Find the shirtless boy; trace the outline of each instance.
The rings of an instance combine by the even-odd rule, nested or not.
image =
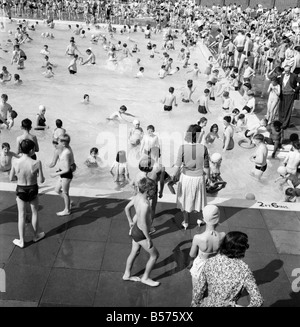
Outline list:
[[[139,281],[149,286],[154,287],[158,286],[161,283],[151,280],[149,276],[158,258],[159,254],[157,250],[153,245],[149,232],[151,224],[151,207],[149,201],[155,193],[156,186],[154,182],[146,178],[142,178],[138,184],[138,192],[125,208],[125,212],[130,226],[130,234],[132,238],[132,247],[131,252],[127,259],[125,271],[123,276],[123,280],[137,282]],[[145,271],[142,277],[135,276],[131,276],[131,270],[134,262],[140,250],[140,246],[149,253],[150,257],[146,265]],[[134,217],[132,218],[130,209],[134,207],[136,213]]]
[[[12,162],[12,157],[19,158],[19,156],[15,153],[11,151],[10,152],[10,147],[9,143],[3,143],[2,146],[2,150],[0,154],[0,171],[5,172],[7,172],[11,170]]]
[[[266,145],[264,142],[264,136],[261,134],[255,134],[253,138],[253,142],[254,142],[256,146],[256,150],[254,154],[250,158],[251,161],[255,163],[255,167],[250,174],[252,176],[259,180],[261,179],[263,173],[266,171],[267,167],[267,161],[268,150]]]
[[[17,154],[22,153],[21,144],[21,143],[24,139],[28,139],[34,142],[35,146],[33,150],[32,152],[31,150],[31,158],[34,160],[38,159],[37,158],[35,153],[38,152],[39,152],[39,145],[36,136],[30,133],[30,131],[32,128],[32,122],[30,119],[26,118],[27,119],[22,120],[21,125],[21,129],[23,130],[23,134],[17,137],[17,148],[18,146]]]
[[[66,54],[72,57],[76,54],[75,51],[79,52],[81,55],[81,53],[75,44],[75,42],[72,38],[70,41],[70,44],[68,45],[66,50],[65,53]]]
[[[18,45],[14,45],[14,49],[11,61],[11,64],[15,63],[14,62],[18,65],[17,68],[18,69],[24,69],[24,62],[27,58],[26,54],[25,53],[21,48],[20,50],[20,46],[17,44]]]
[[[20,248],[24,248],[25,225],[26,209],[26,203],[29,203],[32,211],[32,225],[34,233],[33,241],[36,242],[45,237],[45,233],[40,231],[38,219],[38,188],[37,179],[39,176],[39,182],[43,183],[45,179],[43,174],[42,163],[38,160],[34,160],[31,158],[34,152],[35,145],[33,141],[28,139],[23,139],[20,145],[21,151],[23,154],[20,158],[14,161],[12,167],[10,174],[10,180],[12,181],[16,179],[18,183],[16,191],[17,198],[16,198],[18,209],[18,221],[19,239],[15,239],[13,243]]]
[[[8,126],[7,120],[8,118],[8,114],[12,112],[12,107],[11,105],[7,103],[8,98],[7,94],[2,94],[1,96],[0,113],[0,124],[6,124]]]
[[[175,106],[179,106],[178,105],[176,101],[176,96],[174,94],[174,87],[170,87],[169,90],[169,94],[165,96],[165,97],[162,101],[162,102],[164,105],[164,110],[166,111],[170,111],[172,110],[173,102]]]
[[[85,61],[81,61],[81,65],[84,65],[89,63],[93,65],[96,64],[96,59],[95,54],[90,50],[92,49],[87,49],[86,52],[88,56],[88,57]]]
[[[63,211],[57,213],[58,216],[66,216],[71,214],[71,203],[69,193],[70,185],[73,178],[73,173],[76,168],[73,152],[70,146],[70,136],[67,134],[63,134],[65,135],[59,137],[59,146],[62,150],[56,160],[60,159],[59,160],[59,170],[49,175],[52,177],[60,176],[59,180],[55,188],[55,192],[62,196],[64,200],[65,207]]]
[[[116,111],[108,118],[106,118],[106,120],[111,121],[125,121],[124,117],[122,116],[124,115],[128,116],[135,117],[135,116],[129,113],[126,113],[127,109],[128,108],[124,105],[122,105],[119,110],[120,111]]]
[[[286,165],[287,173],[295,175],[297,175],[297,171],[300,167],[299,168],[300,162],[300,142],[298,142],[293,145],[293,151],[290,151],[285,158],[283,162],[284,165]]]

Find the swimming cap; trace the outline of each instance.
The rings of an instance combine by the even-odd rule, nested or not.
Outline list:
[[[46,109],[44,105],[40,105],[39,108],[39,110],[43,110]]]
[[[284,166],[279,166],[277,170],[278,174],[282,175],[286,175],[287,171],[286,167]]]
[[[222,155],[219,153],[216,153],[212,154],[210,159],[211,159],[212,162],[217,162],[221,160],[222,159]]]
[[[207,225],[214,225],[218,223],[219,221],[219,210],[217,206],[215,205],[206,205],[203,210],[203,220],[205,221]]]
[[[133,125],[141,124],[140,123],[140,121],[135,119],[134,121],[133,119],[133,123],[132,121]]]

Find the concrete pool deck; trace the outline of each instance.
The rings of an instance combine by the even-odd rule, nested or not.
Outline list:
[[[38,243],[33,243],[31,229],[26,227],[26,247],[22,249],[16,247],[12,242],[17,235],[17,209],[14,192],[0,191],[0,267],[6,272],[6,293],[0,293],[0,307],[23,306],[83,306],[108,307],[186,307],[190,305],[192,288],[190,274],[187,268],[187,261],[193,235],[203,231],[204,227],[196,227],[196,217],[192,216],[192,223],[187,231],[181,229],[182,214],[173,204],[160,202],[157,207],[157,214],[154,222],[157,232],[153,235],[154,243],[161,254],[152,273],[153,278],[158,280],[162,283],[158,288],[152,289],[140,283],[122,282],[122,276],[131,246],[131,241],[128,235],[128,225],[124,212],[127,200],[106,198],[71,197],[75,204],[72,216],[58,218],[55,213],[62,205],[62,199],[54,195],[40,194],[40,223],[47,236]],[[297,275],[292,276],[292,271],[300,267],[300,212],[284,212],[268,210],[234,208],[225,204],[220,206],[221,216],[218,230],[226,232],[236,230],[248,233],[250,247],[244,259],[253,272],[265,301],[264,307],[276,306],[300,307],[300,293],[292,290],[293,280],[295,288]],[[148,256],[142,250],[139,257],[135,262],[133,274],[141,274]],[[248,304],[247,296],[243,296],[238,303]]]

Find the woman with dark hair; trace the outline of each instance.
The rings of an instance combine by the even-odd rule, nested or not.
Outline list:
[[[260,307],[263,303],[263,299],[259,290],[252,272],[247,264],[241,260],[245,255],[246,251],[249,247],[247,234],[237,231],[227,233],[220,247],[217,255],[207,260],[199,276],[198,283],[195,285],[191,307],[217,307],[240,306],[236,304],[245,288],[250,296],[249,307]],[[207,290],[207,296],[204,295]]]
[[[182,226],[187,229],[189,222],[189,216],[192,211],[201,212],[207,202],[206,195],[205,182],[210,182],[209,178],[210,174],[209,167],[209,155],[206,146],[199,143],[199,138],[201,130],[201,127],[195,124],[189,126],[185,136],[185,143],[179,147],[177,159],[175,166],[174,177],[182,165],[182,171],[178,185],[177,196],[177,207],[180,208],[183,213],[184,222],[182,222]]]

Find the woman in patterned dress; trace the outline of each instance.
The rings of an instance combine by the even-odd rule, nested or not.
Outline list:
[[[249,307],[260,307],[263,303],[263,299],[259,290],[252,272],[247,264],[241,260],[244,256],[246,251],[249,247],[247,235],[241,232],[235,231],[227,233],[216,256],[208,259],[200,273],[197,285],[195,285],[191,307],[221,307],[240,306],[236,304],[244,288],[250,296]],[[204,294],[207,290],[207,295]]]

